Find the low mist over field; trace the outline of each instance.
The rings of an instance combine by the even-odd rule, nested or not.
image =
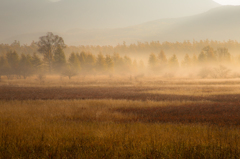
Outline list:
[[[168,159],[183,158],[197,158],[221,159],[240,158],[240,25],[240,2],[236,0],[123,0],[14,0],[1,0],[0,5],[0,159],[11,158],[111,158],[164,158]]]

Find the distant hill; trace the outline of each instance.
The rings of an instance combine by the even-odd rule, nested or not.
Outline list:
[[[222,41],[230,39],[240,41],[240,6],[223,6],[208,11],[204,13],[198,15],[181,18],[169,19],[163,19],[149,22],[129,27],[116,29],[96,30],[85,30],[79,29],[71,30],[61,35],[68,41],[68,42],[75,45],[84,44],[98,44],[102,45],[123,43],[121,42],[125,41],[128,43],[135,43],[138,41],[142,42],[151,41],[158,41],[162,42],[167,41],[176,42],[174,41],[193,40],[202,40],[209,39]]]
[[[54,33],[59,35],[64,38],[66,43],[70,45],[85,45],[89,44],[94,45],[115,45],[124,41],[128,43],[135,43],[138,41],[144,42],[149,41],[171,41],[171,42],[187,40],[202,40],[206,39],[219,40],[221,41],[230,39],[240,41],[240,6],[222,6],[210,10],[204,13],[192,16],[180,18],[168,19],[162,19],[128,27],[123,28],[111,29],[70,29],[66,32],[60,31]],[[5,39],[6,42],[11,42],[18,39],[22,43],[28,43],[32,40],[38,40],[38,37],[45,34],[45,32],[36,32],[10,37],[12,38]]]
[[[209,11],[205,13],[194,16],[188,17],[177,21],[170,27],[165,29],[164,32],[160,32],[154,35],[149,36],[146,40],[165,40],[174,41],[190,40],[194,39],[197,40],[210,39],[223,41],[224,40],[236,40],[240,41],[240,6],[223,6],[218,8]]]
[[[112,35],[111,34],[123,29],[109,29],[95,30],[102,28],[122,28],[127,31],[119,31],[121,32],[129,34],[130,31],[135,30],[129,35],[134,35],[141,32],[143,28],[139,27],[137,31],[133,27],[125,28],[122,27],[130,26],[157,19],[175,17],[183,17],[187,15],[191,15],[198,14],[220,5],[211,0],[170,0],[166,1],[132,0],[131,1],[127,0],[116,1],[110,0],[61,0],[57,2],[51,2],[51,0],[0,0],[0,43],[10,43],[14,40],[19,40],[23,43],[28,43],[35,39],[43,33],[50,31],[61,34],[62,36],[66,36],[66,41],[70,44],[78,44],[82,42],[85,44],[92,40],[94,44],[105,44]],[[116,43],[120,42],[127,37],[119,35],[111,42]],[[138,36],[129,37],[128,40],[141,39],[143,35],[136,35]],[[75,31],[77,31],[77,35],[75,35]]]

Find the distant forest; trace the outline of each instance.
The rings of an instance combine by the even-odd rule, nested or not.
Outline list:
[[[68,56],[73,52],[77,53],[84,52],[90,52],[94,54],[98,54],[100,52],[104,54],[109,54],[118,53],[121,55],[137,55],[141,54],[157,53],[161,50],[165,51],[167,55],[172,53],[177,55],[181,54],[185,55],[186,53],[191,54],[198,54],[202,49],[203,48],[207,46],[210,46],[215,49],[222,48],[228,48],[231,53],[240,53],[240,43],[237,41],[231,40],[220,42],[222,41],[215,41],[206,39],[206,40],[197,41],[193,40],[194,41],[174,42],[165,42],[161,43],[157,41],[148,42],[142,43],[143,42],[139,42],[136,44],[131,44],[127,45],[124,41],[123,43],[116,46],[112,46],[110,45],[106,46],[92,45],[67,46],[64,49],[65,54]],[[37,53],[38,48],[37,44],[38,43],[33,41],[30,45],[21,45],[19,41],[14,41],[11,45],[7,44],[0,44],[0,55],[6,54],[7,52],[11,51],[15,51],[19,54],[28,54],[32,55],[33,53]]]
[[[22,45],[17,41],[16,41],[10,45],[4,44],[0,44],[0,78],[5,75],[8,79],[19,78],[25,78],[35,75],[41,80],[48,74],[52,74],[66,76],[70,79],[72,77],[78,75],[109,75],[110,77],[116,74],[121,75],[128,75],[140,78],[147,74],[161,75],[168,78],[176,76],[187,77],[199,77],[204,78],[208,77],[215,78],[240,77],[237,70],[232,70],[229,68],[237,68],[234,66],[239,66],[240,58],[233,58],[228,49],[235,50],[240,50],[240,43],[230,40],[226,42],[212,41],[206,40],[204,41],[195,41],[191,42],[187,41],[181,43],[179,42],[172,43],[168,42],[161,43],[157,42],[146,43],[142,43],[127,45],[124,42],[122,45],[112,46],[65,46],[56,48],[52,54],[41,54],[38,43],[34,42],[30,45]],[[140,54],[146,54],[148,59],[139,59],[131,58],[128,54],[137,56]],[[178,57],[178,52],[185,53],[181,61]],[[166,52],[175,52],[170,57]]]

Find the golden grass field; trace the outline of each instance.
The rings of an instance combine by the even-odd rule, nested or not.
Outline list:
[[[34,77],[25,80],[21,79],[8,80],[3,78],[0,83],[0,158],[105,158],[201,158],[240,158],[240,79],[164,79],[157,77],[144,77],[140,79],[125,77],[77,77],[70,79],[51,76],[40,82]]]

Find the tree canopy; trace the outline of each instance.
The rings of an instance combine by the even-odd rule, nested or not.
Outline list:
[[[52,34],[54,33],[48,32],[46,36],[42,36],[39,38],[39,42],[37,44],[39,48],[38,51],[44,55],[44,58],[45,60],[48,64],[49,70],[50,73],[52,69],[53,55],[56,51],[56,50],[60,48],[62,49],[66,47],[66,46],[62,37],[60,37],[57,35]]]

